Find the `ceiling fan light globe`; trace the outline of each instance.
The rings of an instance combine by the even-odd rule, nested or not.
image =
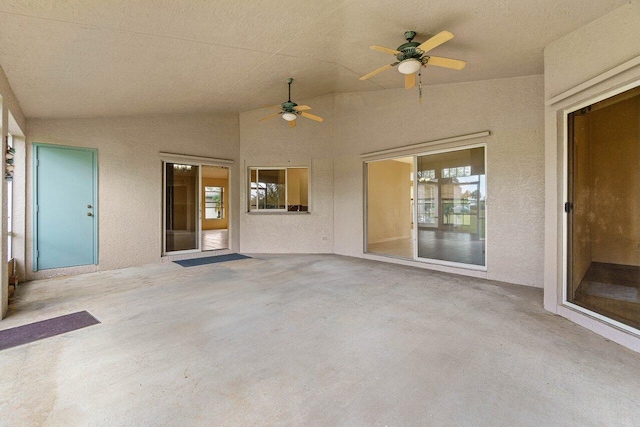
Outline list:
[[[420,68],[422,64],[419,60],[412,58],[413,59],[408,59],[401,62],[398,66],[398,71],[403,74],[407,75],[416,73]]]
[[[290,112],[286,112],[282,114],[282,118],[287,121],[292,121],[296,120],[297,116],[296,114]]]

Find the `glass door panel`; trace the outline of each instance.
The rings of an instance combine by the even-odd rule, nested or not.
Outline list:
[[[409,157],[378,161],[367,162],[367,252],[403,258],[413,258],[413,240],[412,236],[414,224],[413,217],[413,185],[412,181],[413,169],[413,157]]]
[[[165,163],[165,252],[172,252],[190,250],[197,250],[199,246],[198,231],[199,214],[198,209],[199,167],[194,165],[171,163]]]
[[[200,192],[201,222],[201,244],[200,249],[203,251],[221,250],[229,248],[229,202],[230,198],[229,191],[229,172],[228,168],[215,166],[201,165],[201,188]]]
[[[566,298],[568,302],[635,329],[640,328],[640,88],[636,88],[588,106],[568,115],[568,202],[565,206],[567,225],[567,257]]]
[[[485,211],[486,183],[484,155],[484,147],[479,147],[417,157],[417,213],[418,257],[450,262],[485,266]]]

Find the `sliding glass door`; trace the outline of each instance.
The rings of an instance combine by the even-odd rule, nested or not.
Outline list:
[[[484,270],[486,263],[486,191],[485,148],[483,144],[472,147],[442,151],[406,157],[379,160],[366,163],[366,253],[420,260],[436,263]]]
[[[164,189],[165,204],[164,219],[164,229],[165,253],[198,250],[199,246],[199,206],[198,202],[199,180],[199,166],[195,165],[171,163],[165,162],[164,167],[165,184]]]
[[[640,86],[584,107],[568,114],[567,157],[567,200],[564,206],[566,225],[566,262],[565,301],[581,311],[588,311],[590,315],[614,324],[624,329],[640,330]]]
[[[485,266],[485,208],[486,186],[484,159],[484,147],[473,148],[426,155],[417,157],[418,218],[417,231],[417,258],[481,266]]]

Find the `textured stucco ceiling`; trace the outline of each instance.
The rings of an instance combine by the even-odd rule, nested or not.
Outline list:
[[[432,51],[436,55],[467,60],[469,65],[461,72],[430,67],[423,76],[424,84],[438,84],[538,74],[543,73],[543,48],[553,41],[627,2],[623,0],[326,0],[319,1],[245,0],[107,0],[5,0],[0,3],[0,61],[27,117],[60,117],[228,111],[243,111],[286,101],[286,77],[294,77],[293,100],[300,100],[337,92],[367,91],[401,87],[403,80],[397,71],[390,70],[364,82],[358,80],[359,76],[392,61],[393,57],[367,49],[373,44],[394,48],[403,42],[404,30],[417,30],[416,41],[421,41],[446,28],[457,37]]]

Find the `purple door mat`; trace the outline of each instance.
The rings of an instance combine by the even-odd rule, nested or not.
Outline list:
[[[29,343],[93,325],[101,323],[87,311],[78,312],[49,319],[0,331],[0,351],[17,346]]]

